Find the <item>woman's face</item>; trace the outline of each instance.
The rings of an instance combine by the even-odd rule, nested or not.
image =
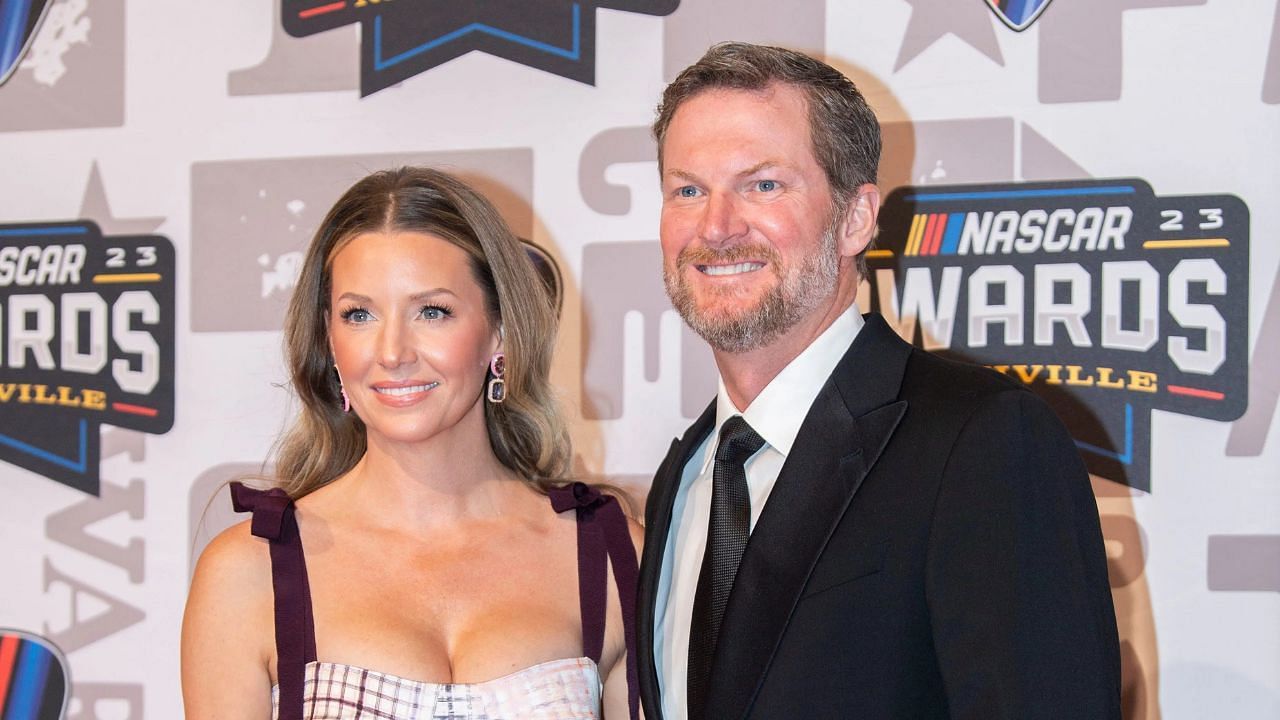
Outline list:
[[[473,278],[468,257],[462,249],[438,237],[416,232],[376,232],[356,236],[338,251],[332,262],[329,335],[335,363],[354,411],[364,421],[371,436],[378,435],[394,442],[417,442],[430,439],[468,419],[483,426],[482,393],[491,356],[501,348],[499,333],[489,320],[483,289]]]

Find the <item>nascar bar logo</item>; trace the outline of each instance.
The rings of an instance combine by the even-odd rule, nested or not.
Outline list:
[[[1019,32],[1033,24],[1049,5],[1050,0],[985,0],[999,19],[1012,29]]]
[[[1092,473],[1150,491],[1150,413],[1154,408],[1223,422],[1241,417],[1247,405],[1248,209],[1239,198],[1223,195],[1156,197],[1144,180],[1120,180],[897,189],[882,209],[879,248],[868,253],[873,289],[870,300],[904,338],[929,349],[989,366],[1032,387],[1054,407],[1075,438]]]
[[[63,653],[50,641],[42,637],[18,630],[0,629],[0,717],[24,720],[62,720],[67,707],[70,687],[69,666]]]
[[[174,250],[168,239],[158,236],[103,236],[95,223],[81,222],[0,225],[0,458],[90,494],[99,495],[99,424],[105,424],[155,434],[167,433],[174,421]]]
[[[355,23],[362,23],[361,96],[366,96],[474,50],[478,50],[587,84],[595,84],[595,12],[602,8],[654,15],[670,15],[678,6],[680,0],[474,0],[283,0],[282,21],[286,32],[297,38]]]

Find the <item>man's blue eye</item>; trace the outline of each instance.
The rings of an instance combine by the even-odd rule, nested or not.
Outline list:
[[[692,186],[683,186],[678,191],[681,197],[695,197],[697,193],[697,189]]]
[[[776,181],[770,180],[762,180],[757,182],[757,190],[765,192],[770,192],[776,189],[777,185]]]

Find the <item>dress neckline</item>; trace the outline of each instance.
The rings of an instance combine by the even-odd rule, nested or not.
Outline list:
[[[555,512],[575,511],[577,525],[579,606],[582,627],[583,657],[548,661],[498,678],[471,685],[428,683],[404,679],[356,667],[319,662],[315,640],[315,625],[304,551],[292,497],[279,487],[259,491],[234,481],[230,486],[234,508],[239,512],[252,512],[251,533],[268,541],[270,548],[278,681],[273,687],[282,720],[302,720],[307,677],[315,678],[319,669],[335,669],[384,680],[402,680],[402,684],[416,688],[477,688],[539,670],[554,678],[559,665],[567,676],[571,667],[590,672],[599,683],[599,659],[603,653],[608,597],[608,570],[611,566],[622,613],[629,718],[635,720],[639,717],[639,690],[636,615],[638,564],[626,516],[616,499],[578,481],[549,489],[546,494]]]
[[[346,669],[378,677],[398,684],[425,687],[478,687],[505,682],[525,674],[560,670],[562,665],[565,670],[577,668],[593,671],[599,679],[599,667],[593,659],[585,657],[562,658],[545,661],[493,678],[482,681],[465,683],[430,681],[419,680],[373,670],[355,665],[315,660],[306,664],[308,668],[313,667],[318,668],[323,666],[338,669]],[[273,693],[279,690],[279,682],[272,686]]]

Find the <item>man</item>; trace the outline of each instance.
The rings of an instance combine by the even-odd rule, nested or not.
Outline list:
[[[789,50],[734,43],[717,45],[666,88],[655,125],[663,196],[661,235],[667,291],[686,322],[711,345],[720,374],[718,397],[668,453],[649,494],[638,615],[642,696],[648,720],[770,718],[1088,718],[1119,718],[1119,651],[1099,521],[1087,474],[1070,438],[1045,405],[1021,386],[983,368],[945,361],[906,345],[878,315],[860,316],[854,301],[881,199],[874,182],[880,149],[878,122],[852,83],[829,66]]]

